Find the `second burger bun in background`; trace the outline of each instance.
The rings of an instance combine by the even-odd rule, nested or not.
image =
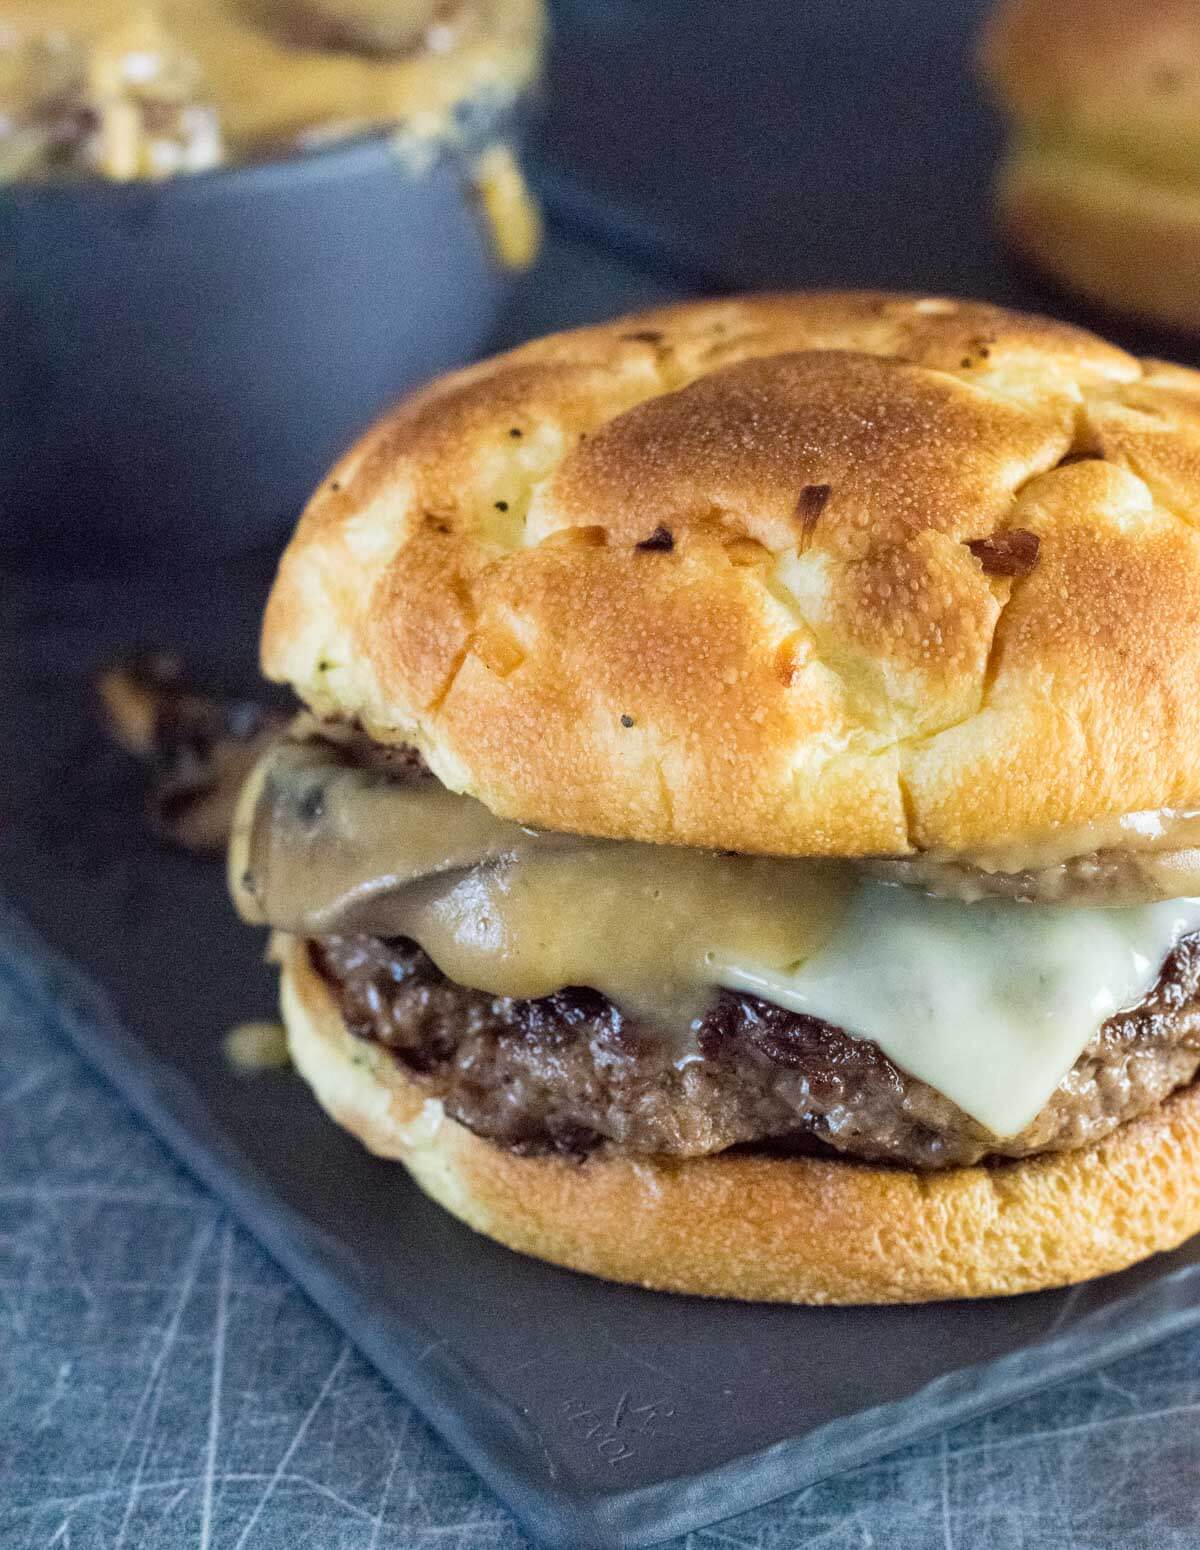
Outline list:
[[[465,1222],[515,1248],[583,1271],[687,1293],[816,1302],[895,1301],[1022,1292],[1115,1270],[1200,1230],[1200,374],[1136,358],[1079,329],[973,302],[877,294],[814,294],[693,302],[543,339],[430,384],[373,428],[322,483],[283,558],[264,621],[263,666],[310,708],[245,790],[231,854],[232,887],[246,919],[272,926],[294,1061],[330,1113]]]
[[[995,192],[998,223],[1014,249],[1049,276],[1102,306],[1179,330],[1200,334],[1200,5],[1184,0],[1000,0],[987,25],[981,45],[981,64],[993,95],[1011,122],[1011,139]]]

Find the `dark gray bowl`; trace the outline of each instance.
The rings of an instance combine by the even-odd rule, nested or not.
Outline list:
[[[383,407],[414,383],[467,358],[484,344],[514,277],[498,266],[471,192],[465,153],[444,152],[421,174],[403,165],[383,134],[281,161],[222,170],[152,185],[18,185],[0,190],[0,552],[78,566],[168,548],[226,552],[280,539],[332,459]],[[510,129],[493,118],[486,130]]]

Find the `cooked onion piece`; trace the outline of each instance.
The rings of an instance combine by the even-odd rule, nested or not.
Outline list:
[[[290,719],[285,713],[254,701],[217,698],[197,691],[186,682],[181,660],[170,652],[129,658],[101,673],[97,686],[111,737],[151,769],[147,799],[147,821],[153,832],[188,851],[218,854],[227,844],[238,794],[250,770]]]

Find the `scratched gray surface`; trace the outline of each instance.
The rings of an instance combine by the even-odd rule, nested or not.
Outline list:
[[[32,963],[0,960],[0,1545],[173,1550],[295,1550],[522,1550],[531,1544],[511,1517],[208,1195],[191,1182],[69,1048]],[[1200,1480],[1200,1334],[1193,1334],[736,1520],[677,1541],[673,1550],[790,1550],[794,1546],[999,1550],[1200,1545],[1196,1493]],[[556,244],[507,325],[513,337],[661,295],[655,283],[586,249]]]

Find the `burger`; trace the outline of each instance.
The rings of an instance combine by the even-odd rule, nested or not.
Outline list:
[[[1191,333],[1200,333],[1200,8],[1193,0],[999,0],[983,38],[982,65],[993,95],[1013,129],[994,195],[1000,227],[1015,249],[1044,273],[1104,306]]]
[[[548,338],[436,381],[371,430],[327,477],[283,556],[264,620],[263,667],[307,708],[257,768],[242,795],[232,847],[231,884],[245,918],[272,926],[292,1058],[328,1113],[470,1226],[522,1252],[603,1277],[676,1291],[760,1300],[867,1303],[1015,1293],[1092,1278],[1176,1245],[1200,1228],[1200,529],[1200,374],[1131,356],[1074,327],[966,301],[873,294],[806,294],[691,302]]]

